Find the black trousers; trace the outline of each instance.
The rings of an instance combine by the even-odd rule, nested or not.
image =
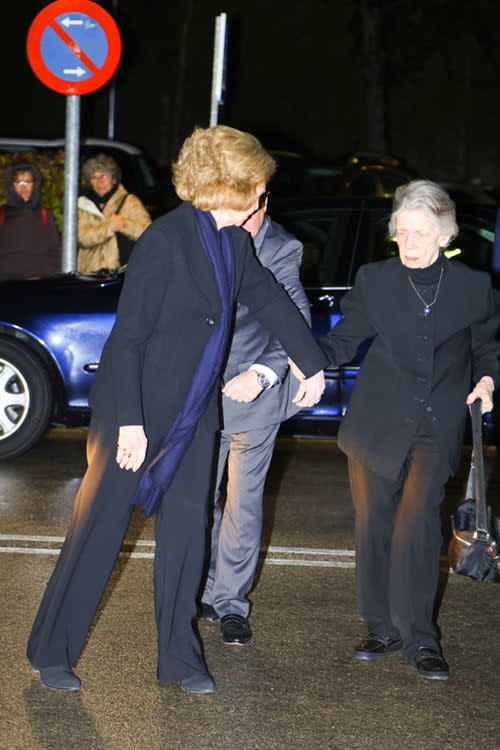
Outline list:
[[[116,448],[116,428],[110,428],[108,434],[102,426],[90,430],[87,451],[89,465],[74,503],[72,520],[61,552],[39,608],[28,643],[28,657],[34,668],[76,664],[128,527],[133,507],[130,503],[140,475],[120,469],[114,459]],[[163,499],[156,523],[156,551],[154,564],[155,610],[158,634],[158,678],[163,682],[174,682],[207,670],[199,643],[192,626],[203,567],[206,537],[207,512],[215,450],[215,434],[199,429],[169,489]]]
[[[449,474],[447,462],[441,454],[433,437],[422,436],[415,439],[398,480],[392,480],[370,471],[363,465],[349,458],[349,477],[355,511],[356,563],[356,580],[358,608],[367,625],[369,632],[393,638],[402,637],[405,654],[410,660],[420,645],[439,649],[437,630],[433,622],[433,611],[439,576],[439,559],[442,540],[439,508],[444,496],[444,487]]]

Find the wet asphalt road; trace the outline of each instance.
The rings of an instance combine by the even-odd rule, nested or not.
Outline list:
[[[36,609],[56,558],[69,519],[71,503],[84,468],[84,431],[53,430],[26,457],[0,464],[0,640],[3,649],[0,667],[0,750],[287,750],[401,750],[460,750],[468,746],[500,750],[499,584],[481,585],[449,573],[443,559],[443,597],[439,616],[445,654],[451,666],[449,683],[430,683],[413,674],[398,652],[375,664],[356,663],[351,658],[352,646],[365,633],[354,602],[353,516],[349,498],[345,461],[334,442],[279,441],[266,490],[264,550],[250,618],[255,637],[248,647],[229,647],[221,643],[216,624],[201,622],[200,631],[208,663],[219,688],[213,696],[188,696],[174,686],[160,686],[155,679],[155,642],[151,577],[153,525],[137,513],[77,670],[84,684],[81,693],[64,694],[44,688],[31,673],[24,655],[26,641]],[[489,496],[499,513],[500,471],[496,451],[488,448]],[[444,517],[463,491],[468,453],[466,448],[460,474],[450,482]]]

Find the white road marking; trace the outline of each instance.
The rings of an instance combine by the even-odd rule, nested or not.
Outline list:
[[[354,561],[334,558],[354,558],[355,554],[354,550],[302,547],[293,547],[271,546],[262,552],[265,557],[264,564],[269,565],[314,567],[354,568]],[[34,535],[6,534],[0,534],[0,542],[4,543],[0,548],[0,553],[13,553],[29,555],[58,555],[64,539],[62,536]],[[119,556],[134,559],[154,559],[155,540],[138,540],[134,542],[124,540],[124,547],[131,550],[123,549]],[[137,551],[137,547],[147,547],[152,551]],[[34,546],[34,543],[49,545],[45,547]],[[26,546],[18,546],[21,541]],[[321,557],[328,559],[317,559]]]

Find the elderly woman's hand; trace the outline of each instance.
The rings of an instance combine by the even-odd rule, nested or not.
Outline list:
[[[116,461],[121,469],[128,470],[137,471],[144,461],[148,442],[143,429],[142,425],[135,425],[131,426],[123,426],[119,428],[116,456]]]
[[[471,405],[475,400],[480,399],[482,403],[481,408],[481,412],[484,413],[492,411],[493,407],[494,380],[489,376],[483,376],[478,382],[471,392],[467,397],[466,401],[467,405]]]

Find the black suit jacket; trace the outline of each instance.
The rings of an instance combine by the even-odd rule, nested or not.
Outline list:
[[[379,474],[393,478],[397,477],[424,417],[437,437],[442,453],[452,474],[458,465],[466,413],[465,399],[473,384],[484,375],[491,375],[496,383],[498,375],[498,347],[495,336],[498,326],[494,294],[488,274],[475,271],[456,261],[444,260],[444,270],[438,298],[429,315],[423,316],[423,305],[411,287],[408,272],[397,257],[385,261],[369,264],[359,269],[353,288],[346,295],[341,305],[344,317],[322,342],[333,364],[339,365],[352,359],[361,341],[373,339],[355,382],[348,409],[339,432],[339,445],[349,455]]]
[[[99,419],[114,419],[117,425],[144,425],[149,442],[149,453],[154,452],[185,400],[197,365],[221,311],[220,298],[209,262],[199,237],[193,207],[188,203],[184,203],[175,210],[153,222],[138,241],[130,259],[113,329],[106,344],[91,394],[94,424]],[[297,308],[273,277],[256,259],[247,233],[235,227],[232,231],[236,278],[235,305],[237,299],[247,306],[258,320],[276,336],[306,375],[312,375],[326,366],[327,360]],[[203,419],[204,426],[215,431],[220,427],[217,387]]]

